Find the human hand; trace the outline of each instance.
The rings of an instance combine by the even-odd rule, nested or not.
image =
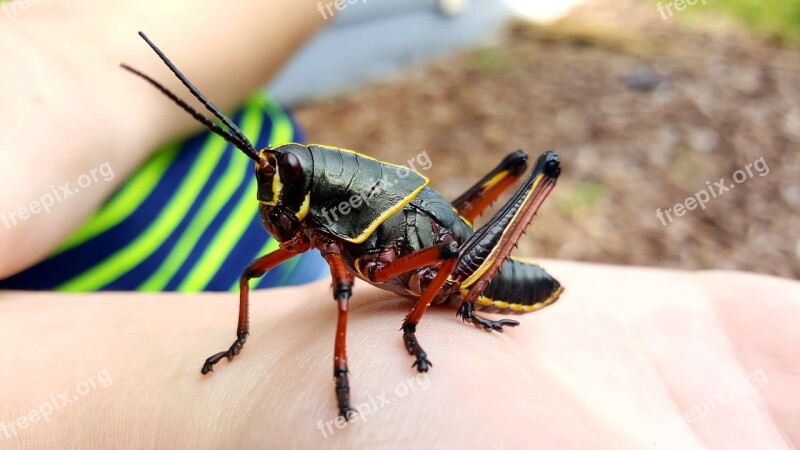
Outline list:
[[[352,402],[361,414],[341,429],[335,424],[337,411],[332,379],[332,356],[336,311],[327,283],[253,292],[251,335],[241,354],[216,366],[216,372],[203,377],[199,371],[206,356],[228,347],[234,336],[237,303],[234,294],[89,294],[66,299],[60,294],[3,293],[0,297],[0,338],[6,362],[0,406],[1,447],[63,446],[109,448],[406,448],[411,444],[450,448],[785,448],[800,443],[797,409],[800,399],[800,333],[795,323],[800,314],[800,283],[738,272],[683,272],[550,261],[543,264],[567,289],[555,305],[519,318],[521,325],[502,334],[486,332],[461,322],[450,308],[430,308],[416,333],[434,365],[428,374],[418,375],[401,341],[400,322],[412,302],[357,282],[349,316],[348,345]],[[22,429],[16,422],[66,390],[76,398]],[[9,438],[9,423],[17,424]]]

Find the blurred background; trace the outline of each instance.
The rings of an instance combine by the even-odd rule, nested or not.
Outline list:
[[[427,173],[434,188],[452,200],[489,170],[506,154],[520,147],[534,158],[547,149],[558,150],[564,167],[559,184],[520,244],[518,255],[690,269],[739,269],[800,279],[800,0],[578,0],[559,2],[524,0],[412,0],[401,2],[357,0],[324,19],[333,23],[304,49],[269,88],[278,99],[292,106],[310,141],[352,149],[401,165],[425,150],[433,162]],[[686,198],[701,199],[712,195],[703,209]],[[723,178],[726,192],[715,186]],[[320,16],[329,16],[322,1]]]

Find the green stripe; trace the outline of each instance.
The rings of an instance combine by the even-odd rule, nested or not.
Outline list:
[[[252,197],[242,197],[233,212],[218,231],[209,246],[177,289],[183,292],[195,292],[202,291],[217,272],[254,218],[258,213],[258,204]],[[270,146],[287,142],[292,138],[294,133],[291,122],[279,106],[273,101],[262,96],[257,96],[256,101],[262,106],[272,122],[272,130],[269,141]],[[256,192],[257,185],[254,177],[247,188],[250,192]]]
[[[272,121],[272,133],[270,137],[269,146],[275,146],[290,142],[294,136],[294,129],[291,121],[279,104],[270,98],[262,96],[258,97],[259,102]]]
[[[245,178],[250,175],[246,169],[252,165],[251,160],[240,155],[234,155],[233,159],[215,187],[181,237],[161,264],[151,276],[139,286],[138,290],[153,292],[162,291],[186,261],[192,251],[197,245],[203,234],[209,227],[225,205],[232,197]],[[244,113],[241,127],[244,134],[256,140],[263,123],[263,117],[258,106],[251,102]]]
[[[148,197],[155,188],[179,152],[181,146],[174,144],[164,148],[156,153],[125,185],[119,193],[113,197],[110,201],[59,248],[50,256],[55,256],[75,247],[107,231],[129,217]]]
[[[131,243],[77,277],[58,286],[56,290],[75,292],[95,291],[115,280],[137,266],[159,248],[186,216],[195,201],[197,196],[224,154],[226,147],[226,141],[217,135],[210,135],[188,173],[192,176],[185,176],[176,192],[162,210],[154,222]]]
[[[231,250],[239,240],[257,213],[257,202],[248,197],[242,197],[219,231],[215,235],[209,246],[203,253],[187,276],[176,289],[182,292],[197,292],[202,291],[227,258]],[[256,187],[255,178],[248,185],[247,190],[255,193]]]

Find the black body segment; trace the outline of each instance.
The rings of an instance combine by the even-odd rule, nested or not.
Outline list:
[[[439,235],[449,235],[459,242],[464,242],[473,232],[472,227],[458,213],[451,204],[435,191],[429,188],[424,188],[410,203],[414,214],[432,219],[440,231]],[[424,242],[431,231],[424,226],[420,228],[415,227],[413,231],[417,234],[413,237],[412,230],[408,231],[409,239]]]
[[[429,187],[423,187],[414,198],[399,211],[384,220],[370,236],[361,243],[348,246],[348,251],[351,255],[353,260],[364,254],[380,251],[394,246],[399,243],[399,256],[404,256],[413,252],[441,243],[446,236],[452,236],[456,242],[463,242],[473,233],[472,229],[454,210],[450,203]]]
[[[413,199],[415,195],[430,182],[427,178],[406,168],[386,163],[346,150],[312,144],[309,148],[313,162],[313,181],[311,186],[310,209],[311,214],[328,233],[353,243],[363,242],[385,220]]]
[[[490,281],[489,285],[477,301],[477,305],[489,311],[511,312],[522,313],[535,311],[555,302],[563,290],[559,282],[538,265],[513,258],[504,264],[496,276]]]

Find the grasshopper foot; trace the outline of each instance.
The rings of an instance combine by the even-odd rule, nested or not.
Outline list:
[[[220,352],[208,358],[205,362],[200,372],[204,375],[209,372],[213,372],[213,366],[226,357],[229,361],[233,359],[233,357],[239,354],[248,337],[248,333],[245,332],[239,333],[237,339],[227,351]]]
[[[477,315],[474,311],[474,304],[463,301],[457,313],[457,315],[461,317],[464,322],[472,322],[476,327],[481,328],[487,331],[492,331],[503,332],[503,326],[515,327],[519,325],[519,321],[508,319],[494,320],[490,320]]]
[[[412,366],[417,368],[420,373],[424,373],[428,371],[431,366],[432,368],[432,364],[426,357],[425,352],[419,352],[421,353],[416,355],[416,360]]]
[[[404,343],[409,354],[415,356],[415,361],[412,367],[416,367],[420,373],[426,373],[433,364],[427,359],[427,355],[418,342],[415,335],[415,325],[406,322],[402,327]]]
[[[351,419],[353,415],[359,412],[350,406],[350,390],[348,372],[345,366],[344,368],[338,368],[334,370],[335,389],[339,411],[339,415],[347,421]]]
[[[344,420],[349,422],[353,417],[354,415],[358,414],[358,411],[348,405],[347,405],[343,407],[340,407],[339,416],[340,416],[345,419]]]

